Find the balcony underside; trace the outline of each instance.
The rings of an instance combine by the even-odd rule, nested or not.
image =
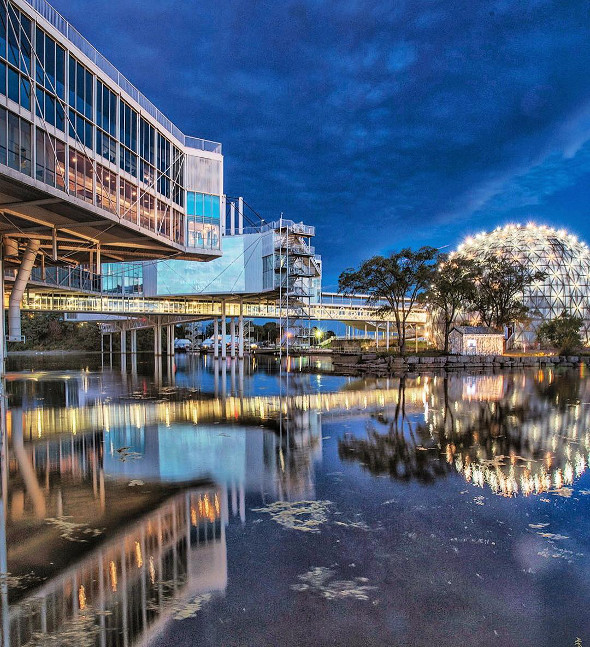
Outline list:
[[[103,261],[113,260],[124,261],[166,258],[207,261],[221,256],[221,250],[188,249],[162,236],[144,229],[102,209],[66,194],[2,165],[0,169],[0,234],[18,238],[39,238],[43,248],[52,249],[54,236],[56,236],[60,254],[64,253],[72,260],[87,261],[89,249],[100,243]]]

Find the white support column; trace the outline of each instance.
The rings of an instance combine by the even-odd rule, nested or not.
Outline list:
[[[375,322],[375,332],[376,348],[379,348],[379,333],[378,322]]]
[[[219,356],[219,320],[216,316],[213,321],[213,329],[214,327],[213,336],[214,340],[213,349],[214,357],[216,360]]]
[[[133,328],[130,332],[130,346],[131,354],[136,354],[137,352],[137,330]]]
[[[226,219],[227,215],[226,210],[226,196],[222,194],[220,201],[220,218],[221,232],[221,236],[225,236],[226,230]]]
[[[232,359],[235,358],[236,354],[235,342],[236,332],[235,317],[231,317],[230,322],[230,355]]]
[[[390,323],[388,320],[386,323],[386,349],[389,350],[390,344]]]
[[[226,307],[225,300],[222,300],[222,305],[221,328],[221,355],[222,359],[226,359],[227,355],[226,338],[226,331],[227,327],[226,320]]]
[[[239,359],[243,359],[244,355],[244,328],[243,307],[243,303],[240,299],[240,304],[238,326],[238,334],[239,342],[238,355]]]
[[[155,356],[162,356],[162,326],[159,321],[154,328],[154,352]]]
[[[243,197],[239,197],[238,202],[238,234],[243,234],[243,224],[244,206],[244,202]]]
[[[127,355],[126,354],[127,347],[126,344],[126,331],[124,328],[120,333],[120,339],[121,341],[120,346],[120,350],[121,356]]]
[[[168,357],[172,357],[174,354],[174,325],[167,325],[167,353]]]
[[[235,203],[231,201],[230,206],[230,235],[235,235]]]

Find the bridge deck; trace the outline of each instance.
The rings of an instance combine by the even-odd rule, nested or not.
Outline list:
[[[238,317],[242,306],[243,317],[276,319],[297,316],[295,309],[289,311],[275,302],[262,302],[258,299],[244,298],[241,307],[238,297],[228,301],[225,297],[215,296],[176,300],[139,297],[115,297],[84,295],[69,295],[45,293],[24,295],[21,307],[22,311],[43,312],[88,313],[133,316],[170,315],[203,318],[221,317],[225,300],[225,314],[229,317]],[[324,321],[358,322],[376,321],[385,322],[394,320],[394,314],[380,315],[376,306],[317,303],[306,307],[307,316],[313,320]],[[426,311],[415,308],[410,314],[407,321],[408,324],[426,324]]]

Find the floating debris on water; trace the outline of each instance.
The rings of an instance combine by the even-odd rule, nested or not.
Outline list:
[[[537,534],[542,537],[545,538],[553,540],[558,540],[569,539],[569,537],[563,535],[545,532],[538,532]]]
[[[187,602],[177,601],[173,601],[169,608],[173,610],[173,620],[183,620],[194,617],[200,611],[204,604],[210,601],[212,597],[212,593],[206,593],[197,596]]]
[[[135,479],[133,480],[131,480],[128,485],[130,487],[139,486],[143,486],[144,484],[143,480]]]
[[[368,579],[363,577],[356,577],[351,580],[336,580],[330,581],[336,574],[334,570],[324,567],[314,567],[309,571],[297,577],[301,582],[291,585],[291,589],[298,592],[308,592],[316,593],[327,599],[335,600],[340,599],[352,599],[365,601],[370,600],[369,593],[378,587],[367,585]]]
[[[272,519],[285,528],[306,532],[319,532],[319,527],[328,521],[327,512],[329,508],[333,503],[329,501],[301,501],[295,502],[277,501],[265,507],[252,509],[253,512],[264,513],[270,514]]]
[[[561,487],[561,488],[550,490],[549,493],[558,496],[566,498],[570,498],[573,494],[574,490],[572,488],[568,487]]]
[[[485,497],[480,495],[481,496],[475,496],[473,500],[476,505],[484,506],[485,504]]]
[[[362,520],[357,521],[337,521],[333,523],[336,525],[356,529],[362,530],[366,532],[370,532],[372,530],[366,522]]]
[[[19,576],[8,572],[0,573],[0,584],[7,586],[8,589],[24,589],[33,584],[38,584],[46,579],[38,576],[32,571],[29,573]]]
[[[97,637],[101,631],[99,625],[95,623],[96,615],[89,606],[84,612],[65,622],[60,626],[59,633],[46,633],[36,632],[32,634],[30,641],[23,645],[23,647],[93,647],[96,643]]]
[[[126,446],[127,447],[121,447],[115,450],[118,455],[119,453],[119,459],[121,462],[125,462],[128,460],[136,460],[142,458],[142,456],[140,453],[132,451],[127,451],[131,448]]]
[[[529,524],[529,527],[533,529],[541,529],[550,525],[549,523],[539,523],[537,524]]]
[[[82,543],[86,543],[90,538],[94,538],[103,534],[105,529],[103,528],[90,528],[87,524],[70,521],[73,517],[69,516],[60,516],[62,517],[46,518],[45,522],[57,528],[60,532],[60,537],[72,542]]]

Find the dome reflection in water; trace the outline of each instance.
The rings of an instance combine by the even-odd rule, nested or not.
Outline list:
[[[570,486],[585,470],[590,458],[590,384],[576,373],[556,378],[552,371],[539,371],[535,373],[436,377],[400,380],[396,404],[374,415],[368,423],[365,438],[347,435],[339,441],[339,454],[344,460],[359,461],[373,474],[389,474],[393,479],[433,482],[453,471],[459,472],[467,481],[506,496],[537,494]]]

